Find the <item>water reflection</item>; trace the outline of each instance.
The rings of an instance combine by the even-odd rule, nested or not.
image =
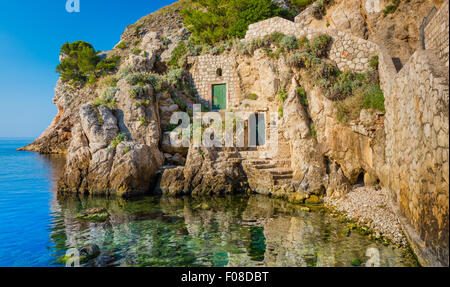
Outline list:
[[[59,196],[56,204],[61,208],[60,216],[56,217],[51,236],[56,245],[55,262],[70,248],[81,248],[89,244],[96,244],[102,250],[98,257],[87,262],[86,266],[350,266],[351,259],[358,258],[366,262],[365,254],[368,248],[375,247],[380,251],[381,266],[411,266],[415,263],[399,250],[384,246],[354,232],[349,237],[341,231],[347,227],[332,218],[320,206],[311,212],[302,211],[300,206],[263,196],[246,196],[195,198],[184,198],[148,197],[130,201],[119,199],[67,197]],[[99,207],[107,209],[110,216],[105,222],[92,222],[76,219],[77,214],[84,210]]]

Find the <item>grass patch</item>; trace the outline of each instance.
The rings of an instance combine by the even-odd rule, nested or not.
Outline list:
[[[122,142],[126,141],[127,139],[128,141],[128,138],[126,134],[124,133],[120,133],[118,134],[117,134],[116,138],[111,142],[111,146],[115,148]]]
[[[388,14],[392,14],[396,11],[400,4],[400,0],[392,0],[391,4],[387,6],[383,9],[383,14],[385,18]]]

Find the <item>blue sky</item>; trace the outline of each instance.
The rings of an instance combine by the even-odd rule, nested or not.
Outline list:
[[[52,102],[54,87],[58,77],[54,69],[58,64],[59,48],[66,42],[81,40],[88,41],[98,50],[109,50],[120,41],[120,36],[127,25],[135,23],[140,18],[176,1],[170,0],[151,1],[147,0],[80,0],[80,13],[68,13],[65,8],[67,0],[0,0],[0,137],[36,137],[49,126],[57,111],[56,107]]]

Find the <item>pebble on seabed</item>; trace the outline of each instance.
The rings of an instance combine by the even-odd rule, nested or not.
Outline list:
[[[325,198],[326,204],[333,206],[340,212],[346,212],[349,217],[354,219],[358,219],[359,222],[365,222],[369,226],[374,229],[376,233],[380,233],[391,240],[395,243],[405,246],[407,245],[407,241],[401,230],[398,220],[388,204],[388,198],[387,191],[383,189],[378,190],[374,187],[356,187],[342,198]]]

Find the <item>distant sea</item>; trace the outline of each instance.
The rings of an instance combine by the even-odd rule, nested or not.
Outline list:
[[[12,267],[17,266],[51,266],[54,259],[52,252],[54,246],[49,237],[55,223],[55,216],[56,196],[54,188],[55,184],[55,172],[58,168],[54,157],[45,156],[30,152],[17,152],[16,149],[24,146],[32,141],[32,139],[16,139],[0,138],[0,266]]]

